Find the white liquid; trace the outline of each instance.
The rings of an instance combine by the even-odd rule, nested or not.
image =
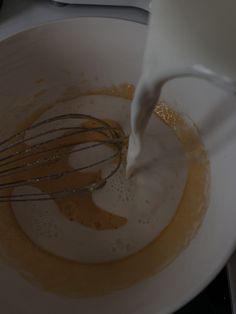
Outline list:
[[[173,131],[156,117],[152,115],[146,134],[143,154],[139,164],[142,169],[137,175],[130,179],[126,178],[124,164],[118,171],[107,183],[103,188],[98,190],[92,194],[93,200],[97,206],[110,213],[127,218],[127,223],[118,229],[98,231],[87,227],[77,222],[71,221],[63,216],[54,201],[19,203],[12,204],[16,218],[20,226],[33,242],[42,248],[58,256],[82,262],[102,262],[111,261],[126,257],[140,250],[157,237],[174,216],[185,187],[187,172],[187,163],[184,150]],[[57,106],[45,113],[42,118],[47,118],[56,114],[77,112],[91,114],[99,118],[108,118],[116,120],[129,135],[129,114],[130,104],[128,100],[118,97],[96,96],[84,96],[66,103],[62,106]],[[92,150],[92,156],[84,156],[73,154],[69,160],[72,167],[78,167],[82,161],[98,157],[99,151],[94,154]],[[34,192],[35,188],[27,186],[15,190],[15,193],[27,193]],[[110,162],[102,171],[110,166]]]
[[[219,1],[211,0],[201,0],[197,1],[187,0],[153,0],[151,8],[151,16],[146,49],[144,59],[142,75],[136,90],[132,104],[131,115],[131,133],[127,161],[127,173],[129,177],[135,169],[141,150],[142,136],[145,130],[152,112],[160,96],[163,85],[173,79],[184,77],[195,77],[204,79],[210,81],[214,84],[232,92],[236,92],[236,41],[233,34],[236,22],[235,18],[236,2],[233,0]]]

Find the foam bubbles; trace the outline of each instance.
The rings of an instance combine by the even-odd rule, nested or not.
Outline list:
[[[66,219],[58,209],[54,201],[19,203],[13,203],[13,209],[17,220],[21,227],[34,243],[53,254],[72,260],[89,263],[112,261],[126,257],[140,250],[157,237],[173,217],[184,189],[187,171],[187,165],[183,149],[172,131],[164,124],[159,121],[157,117],[153,116],[148,127],[144,140],[144,149],[145,153],[140,161],[140,172],[129,180],[125,176],[125,164],[123,164],[114,176],[110,178],[105,186],[92,194],[93,200],[97,205],[108,212],[127,218],[128,222],[118,229],[97,231],[84,226],[72,220]],[[77,112],[94,115],[100,118],[114,119],[128,132],[129,118],[128,120],[129,101],[118,97],[95,95],[80,97],[63,106],[56,106],[55,114],[70,112]],[[20,192],[28,193],[39,190],[28,186],[22,187]],[[78,167],[78,158],[71,156],[70,163],[73,167]],[[111,165],[107,164],[103,166],[102,171],[106,172]],[[52,108],[48,115],[55,115]],[[96,153],[91,158],[96,158]],[[46,112],[43,118],[47,118]],[[14,194],[20,191],[15,190]]]

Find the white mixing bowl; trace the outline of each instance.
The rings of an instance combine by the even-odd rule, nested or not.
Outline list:
[[[75,313],[150,314],[171,313],[192,298],[212,280],[224,265],[235,247],[236,235],[236,195],[235,191],[236,173],[236,102],[234,97],[216,88],[205,82],[194,79],[172,81],[164,90],[162,97],[192,119],[198,127],[209,156],[211,168],[210,199],[209,207],[202,225],[197,234],[190,244],[169,266],[154,276],[125,289],[98,297],[72,299],[45,292],[27,282],[11,267],[3,262],[0,267],[0,301],[2,313],[16,313],[33,314],[52,313]],[[0,43],[0,109],[2,133],[9,133],[14,125],[24,116],[26,110],[30,111],[30,102],[40,107],[40,102],[49,103],[61,95],[68,86],[83,86],[83,88],[100,87],[129,83],[136,84],[140,73],[147,29],[146,26],[127,21],[99,18],[79,18],[41,26],[18,34]]]

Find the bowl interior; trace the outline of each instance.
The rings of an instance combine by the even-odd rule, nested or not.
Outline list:
[[[1,282],[5,285],[0,297],[5,313],[11,313],[16,307],[25,313],[30,313],[33,307],[36,314],[44,311],[62,313],[78,310],[90,313],[103,313],[108,309],[113,313],[167,313],[173,311],[191,298],[213,278],[224,264],[234,248],[236,236],[236,196],[234,185],[236,174],[235,162],[236,158],[236,127],[234,122],[236,118],[236,109],[234,97],[212,86],[208,83],[195,79],[182,79],[168,84],[163,92],[162,97],[195,123],[201,135],[210,159],[211,171],[210,199],[209,208],[203,223],[197,235],[181,255],[160,273],[134,286],[103,297],[73,300],[45,293],[32,286],[5,264],[0,266]],[[84,90],[127,83],[136,84],[140,74],[146,35],[146,26],[122,20],[95,18],[81,18],[46,25],[21,33],[0,43],[0,96],[1,134],[6,135],[11,133],[19,122],[30,112],[62,97],[69,90],[72,95],[78,85],[83,92]],[[14,300],[14,305],[8,300],[10,294]]]

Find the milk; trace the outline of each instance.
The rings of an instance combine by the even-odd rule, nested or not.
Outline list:
[[[127,161],[127,174],[131,175],[135,169],[135,165],[141,151],[141,140],[154,107],[158,100],[163,86],[170,80],[182,77],[198,77],[209,81],[216,85],[232,92],[236,91],[236,38],[234,36],[234,32],[236,21],[235,16],[236,4],[234,0],[219,1],[211,0],[201,0],[197,1],[189,0],[155,0],[152,2],[150,23],[145,54],[144,57],[142,74],[131,107],[131,133]]]
[[[114,217],[109,216],[109,221],[114,228],[109,227],[102,230],[94,228],[82,221],[72,221],[63,215],[55,200],[40,202],[12,202],[12,208],[17,221],[25,233],[36,245],[53,254],[67,259],[87,263],[108,262],[124,258],[138,252],[151,242],[157,238],[162,231],[171,221],[175,215],[179,204],[182,198],[188,178],[188,165],[189,157],[173,130],[160,120],[156,115],[152,115],[144,139],[144,153],[139,160],[142,171],[128,181],[125,175],[125,166],[123,162],[118,171],[109,179],[104,187],[93,192],[92,197],[94,204]],[[125,133],[129,135],[129,115],[130,101],[124,98],[105,95],[89,95],[79,97],[55,106],[43,113],[35,122],[42,121],[61,114],[77,113],[95,116],[99,119],[112,119],[119,123]],[[100,154],[104,153],[104,146],[100,146],[100,150],[89,149],[82,152],[69,155],[69,163],[72,168],[76,169],[81,166],[81,162],[92,163],[100,158]],[[43,191],[28,184],[14,190],[13,195],[28,193],[39,193]],[[102,177],[115,167],[110,161],[98,167],[102,172]],[[117,227],[115,221],[117,217],[123,217],[126,223]],[[72,210],[77,206],[71,197],[66,204]],[[81,201],[80,205],[89,213],[92,210]],[[91,222],[97,222],[96,215],[90,217]],[[65,121],[57,127],[66,127]],[[72,126],[75,121],[71,121],[70,125]],[[94,167],[88,171],[95,171]],[[29,146],[36,142],[30,142]]]

